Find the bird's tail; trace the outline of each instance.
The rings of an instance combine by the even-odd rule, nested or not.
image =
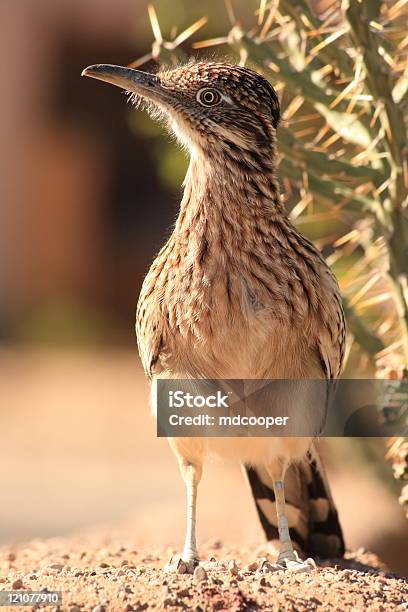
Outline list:
[[[343,556],[345,549],[344,539],[337,512],[321,460],[316,449],[312,449],[302,462],[291,465],[286,472],[285,480],[286,513],[291,538],[294,545],[306,555],[313,555],[323,558]],[[246,467],[246,471],[260,521],[268,541],[279,540],[273,483],[266,469],[258,467]]]

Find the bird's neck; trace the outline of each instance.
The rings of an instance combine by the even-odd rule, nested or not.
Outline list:
[[[228,224],[239,232],[241,223],[256,228],[260,221],[268,220],[268,222],[282,218],[285,214],[275,170],[274,153],[272,149],[269,154],[261,155],[256,152],[240,152],[236,159],[232,155],[212,154],[192,156],[184,183],[184,193],[176,228],[189,231],[199,224]]]

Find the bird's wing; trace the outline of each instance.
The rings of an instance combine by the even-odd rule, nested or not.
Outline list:
[[[152,378],[155,373],[158,373],[160,360],[160,356],[164,349],[164,331],[163,327],[157,319],[156,321],[151,317],[147,317],[141,313],[141,309],[139,305],[136,323],[136,333],[140,358],[145,372],[148,377]]]
[[[324,376],[328,379],[333,379],[339,377],[342,371],[343,365],[346,341],[346,329],[345,318],[340,295],[336,292],[331,297],[330,302],[322,305],[320,318],[321,322],[317,339],[317,348],[322,366]]]
[[[165,341],[164,342],[165,329],[160,312],[156,305],[155,301],[150,299],[152,281],[150,277],[151,271],[146,278],[141,291],[138,303],[136,317],[136,334],[140,358],[146,375],[151,379],[158,369],[161,354],[164,349]]]

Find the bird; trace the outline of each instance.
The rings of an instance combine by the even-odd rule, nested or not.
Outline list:
[[[282,116],[277,92],[266,78],[247,67],[212,61],[190,61],[185,64],[159,70],[156,74],[110,64],[95,64],[85,69],[82,74],[114,85],[126,91],[134,105],[142,105],[155,120],[163,121],[190,157],[179,211],[170,237],[155,258],[142,285],[137,308],[136,331],[141,362],[153,388],[158,380],[199,379],[320,379],[329,387],[343,371],[346,331],[340,291],[335,276],[314,244],[296,230],[286,213],[278,177],[278,128]],[[183,553],[169,561],[168,569],[193,571],[199,562],[196,534],[197,491],[206,459],[213,454],[241,463],[248,480],[261,524],[268,540],[279,541],[278,567],[295,571],[309,571],[313,564],[300,555],[342,556],[345,545],[338,514],[325,473],[315,435],[307,437],[236,437],[168,438],[187,490],[187,526]],[[307,406],[298,406],[304,419],[311,421],[311,431],[318,435],[328,407],[325,397],[316,411]]]

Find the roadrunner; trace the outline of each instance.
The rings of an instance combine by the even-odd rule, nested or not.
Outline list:
[[[345,340],[345,325],[338,285],[326,263],[312,243],[298,233],[285,214],[276,173],[276,134],[281,114],[277,95],[267,80],[247,68],[219,63],[190,63],[155,75],[128,68],[101,64],[88,67],[82,74],[113,84],[127,91],[135,104],[143,103],[154,118],[163,119],[191,156],[179,213],[171,236],[154,261],[143,284],[138,304],[136,329],[140,354],[146,372],[153,383],[157,379],[328,379],[328,384],[341,373]],[[322,556],[342,554],[344,545],[338,518],[312,438],[173,438],[168,440],[177,458],[187,491],[187,533],[181,560],[191,571],[198,562],[195,531],[197,490],[206,456],[213,454],[241,461],[246,471],[261,522],[268,539],[280,541],[278,563],[284,567],[305,572],[311,564],[300,560],[297,550]],[[319,434],[326,407],[309,413],[305,405],[303,419],[315,419],[312,430]],[[285,505],[284,480],[287,500]]]

